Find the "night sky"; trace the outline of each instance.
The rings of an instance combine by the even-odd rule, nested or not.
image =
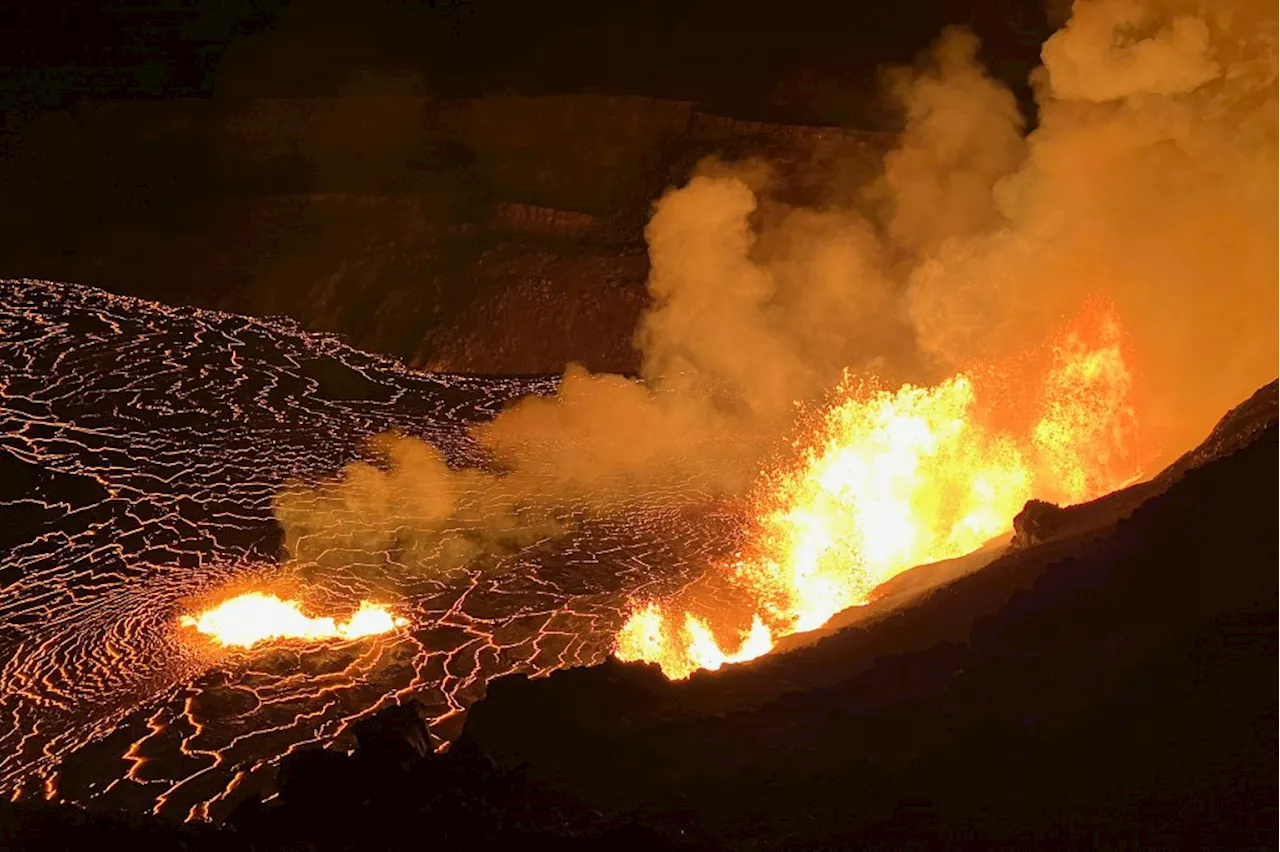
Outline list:
[[[893,3],[765,2],[758,0],[571,2],[552,3],[472,0],[363,3],[308,0],[288,4],[279,0],[132,0],[128,2],[37,4],[5,15],[0,61],[6,101],[53,106],[84,97],[334,95],[361,85],[392,85],[439,96],[471,96],[492,93],[540,94],[588,91],[693,100],[745,117],[829,123],[866,123],[874,112],[876,70],[883,65],[908,62],[950,24],[968,25],[983,38],[985,59],[996,74],[1021,90],[1050,26],[1041,3],[1024,0],[902,0]]]

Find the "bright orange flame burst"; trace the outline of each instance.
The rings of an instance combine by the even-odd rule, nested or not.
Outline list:
[[[1090,306],[1051,346],[1051,357],[1035,412],[1024,418],[1031,428],[997,430],[988,425],[998,407],[995,400],[979,398],[973,378],[962,373],[929,388],[906,385],[892,392],[867,382],[845,382],[794,470],[766,477],[751,547],[730,566],[731,583],[753,601],[752,621],[735,651],[723,651],[705,620],[686,610],[682,620],[652,601],[636,609],[616,637],[615,653],[620,659],[656,662],[671,679],[767,654],[779,636],[818,628],[840,610],[865,603],[871,590],[905,569],[969,553],[1010,528],[1013,517],[1032,496],[1068,503],[1091,499],[1136,479],[1136,419],[1130,399],[1132,379],[1124,357],[1120,325],[1112,309]]]
[[[257,592],[250,592],[229,599],[195,616],[182,616],[180,623],[210,637],[222,646],[249,647],[261,642],[279,639],[316,640],[337,639],[350,640],[390,632],[407,624],[407,619],[395,616],[384,606],[362,601],[357,611],[347,620],[340,622],[331,617],[313,617],[303,614],[299,602]]]

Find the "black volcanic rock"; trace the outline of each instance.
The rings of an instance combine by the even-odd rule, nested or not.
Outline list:
[[[351,794],[348,784],[351,780],[351,760],[345,755],[328,749],[318,748],[308,748],[290,755],[282,761],[277,783],[279,795],[286,801],[308,800],[322,818],[331,818],[336,809],[341,810],[344,802]]]
[[[89,813],[77,807],[44,802],[15,804],[0,797],[0,848],[7,851],[46,850],[117,849],[132,852],[205,852],[241,848],[230,835],[207,826],[174,825],[151,818],[99,812]]]
[[[403,704],[393,705],[357,723],[353,727],[360,755],[364,758],[388,766],[395,765],[405,769],[415,762],[424,758],[432,752],[431,735],[419,704],[413,700]]]
[[[748,122],[706,113],[694,103],[651,98],[580,95],[454,99],[354,95],[337,97],[267,98],[229,105],[198,99],[104,102],[7,123],[0,175],[0,275],[90,282],[119,293],[263,316],[288,315],[310,330],[338,332],[365,348],[456,373],[558,373],[575,361],[595,371],[633,372],[640,364],[630,343],[637,316],[648,301],[643,232],[653,202],[667,187],[683,183],[701,158],[767,156],[801,199],[820,203],[846,179],[855,184],[874,173],[893,136],[834,127]]]
[[[1162,483],[1170,483],[1183,475],[1189,470],[1230,454],[1246,446],[1262,431],[1277,422],[1280,405],[1280,380],[1274,380],[1255,392],[1250,398],[1234,408],[1221,418],[1206,439],[1198,446],[1181,457],[1157,476],[1156,481]]]
[[[499,762],[514,767],[530,761],[549,765],[568,737],[596,730],[614,731],[647,728],[670,719],[682,709],[671,701],[670,683],[656,665],[628,664],[612,658],[596,667],[567,669],[549,693],[546,680],[534,680],[524,675],[515,675],[490,682],[485,699],[471,707],[461,742],[478,747]]]
[[[1016,547],[1029,547],[1047,540],[1064,526],[1065,514],[1062,508],[1056,504],[1039,500],[1029,500],[1013,521],[1014,534],[1012,544]]]
[[[619,664],[514,684],[494,683],[488,699],[473,708],[464,737],[503,765],[522,765],[525,774],[596,807],[682,802],[728,845],[837,846],[919,841],[933,843],[1126,843],[1270,845],[1276,840],[1276,535],[1277,427],[1255,429],[1248,445],[1224,458],[1207,457],[1106,533],[1021,551],[935,592],[919,610],[960,613],[981,601],[1006,568],[1040,560],[1041,568],[991,612],[974,609],[966,638],[858,663],[871,635],[893,632],[896,620],[925,626],[933,619],[911,613],[825,640],[814,647],[684,683],[660,684]],[[909,829],[903,802],[927,802],[930,818]],[[777,679],[826,684],[779,696]],[[620,716],[577,708],[587,694],[596,707],[632,707]],[[707,696],[721,680],[728,698],[708,712]],[[815,665],[827,672],[811,679],[803,670]]]

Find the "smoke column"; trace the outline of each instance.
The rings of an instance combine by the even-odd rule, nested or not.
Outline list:
[[[819,404],[845,373],[874,374],[887,383],[936,381],[974,363],[1008,358],[1045,337],[1095,295],[1114,303],[1137,355],[1135,388],[1149,466],[1166,461],[1197,441],[1222,412],[1277,373],[1276,7],[1246,0],[1213,4],[1097,0],[1076,3],[1066,24],[1045,43],[1035,76],[1039,122],[1028,134],[1013,96],[980,67],[976,38],[962,30],[947,30],[917,67],[887,74],[889,93],[905,115],[904,129],[875,183],[816,208],[788,205],[768,164],[709,162],[656,202],[648,228],[651,305],[634,336],[644,358],[641,382],[569,367],[556,398],[525,398],[473,435],[492,461],[491,471],[450,469],[435,447],[395,435],[377,439],[387,465],[353,464],[332,482],[291,487],[277,498],[277,512],[293,555],[312,560],[345,548],[417,554],[425,570],[444,570],[485,552],[554,534],[569,506],[603,513],[648,493],[673,501],[741,495],[795,433],[798,412]]]

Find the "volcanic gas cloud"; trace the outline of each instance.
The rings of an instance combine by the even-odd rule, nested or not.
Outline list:
[[[946,31],[918,67],[889,73],[889,92],[906,118],[900,137],[872,184],[849,188],[833,178],[820,204],[789,203],[785,179],[769,164],[708,162],[657,202],[647,230],[652,304],[634,338],[644,357],[640,382],[569,368],[555,398],[526,398],[474,433],[488,468],[456,470],[429,444],[402,438],[383,438],[387,466],[353,465],[334,481],[291,488],[278,496],[277,512],[295,556],[322,561],[353,547],[418,555],[422,572],[442,572],[506,542],[553,536],[567,511],[606,513],[643,493],[674,501],[731,500],[747,507],[749,540],[738,556],[707,571],[727,592],[640,601],[618,637],[619,656],[658,661],[672,677],[761,654],[779,634],[815,627],[903,568],[971,550],[1004,531],[1027,497],[1078,502],[1121,485],[1191,445],[1220,412],[1274,375],[1277,342],[1276,7],[1248,0],[1217,3],[1082,0],[1042,50],[1043,66],[1033,76],[1039,120],[1028,132],[1012,94],[983,70],[972,34]]]

